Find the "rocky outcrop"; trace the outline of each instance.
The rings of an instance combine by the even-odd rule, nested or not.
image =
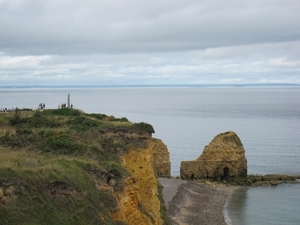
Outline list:
[[[277,185],[283,183],[299,183],[300,181],[299,182],[300,175],[291,176],[283,174],[267,174],[265,175],[250,175],[248,176],[246,182],[242,185],[253,186],[260,186]]]
[[[164,223],[161,213],[161,209],[163,203],[159,199],[157,175],[158,176],[170,177],[170,167],[169,154],[166,147],[161,140],[150,138],[148,147],[143,149],[130,149],[129,152],[122,156],[123,161],[123,165],[131,175],[124,180],[124,188],[114,194],[118,202],[118,210],[112,213],[112,217],[117,220],[133,225],[152,224],[159,225]]]
[[[171,168],[170,157],[167,147],[160,139],[154,139],[153,137],[152,141],[151,150],[153,158],[153,167],[156,177],[163,178],[170,178],[171,174],[170,173]]]
[[[238,136],[234,132],[230,131],[218,135],[205,147],[201,156],[194,161],[182,161],[180,169],[181,177],[184,179],[202,179],[221,180],[226,178],[235,177],[247,177],[247,161],[245,155],[245,151],[243,146]]]

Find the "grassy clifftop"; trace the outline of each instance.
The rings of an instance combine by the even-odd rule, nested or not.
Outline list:
[[[63,109],[38,111],[20,111],[0,114],[0,224],[124,224],[111,219],[111,213],[117,209],[118,203],[112,193],[123,189],[124,181],[129,174],[127,170],[121,165],[120,156],[126,153],[132,148],[142,148],[148,145],[147,139],[154,131],[151,125],[144,123],[131,123],[125,118],[119,119],[101,114],[86,114],[80,111],[67,108]]]

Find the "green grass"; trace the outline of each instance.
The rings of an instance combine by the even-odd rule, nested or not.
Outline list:
[[[15,193],[17,200],[0,206],[0,218],[1,224],[114,224],[109,215],[109,210],[116,207],[111,192],[102,192],[97,189],[87,171],[92,170],[102,170],[101,166],[97,161],[93,161],[89,159],[80,159],[68,156],[63,156],[43,155],[22,150],[13,152],[4,148],[0,148],[0,186],[4,191],[7,183],[16,188]],[[99,217],[99,213],[103,215],[104,220]]]
[[[58,109],[41,111],[19,110],[13,112],[0,114],[0,223],[9,225],[18,224],[24,225],[45,224],[122,224],[111,219],[110,212],[116,209],[117,203],[110,190],[97,189],[95,183],[107,181],[99,179],[99,174],[109,174],[117,181],[114,190],[121,190],[123,186],[123,180],[128,176],[128,172],[121,166],[119,155],[127,151],[133,146],[141,146],[140,142],[136,143],[125,135],[109,136],[115,133],[130,133],[134,132],[143,133],[154,133],[153,127],[145,123],[131,123],[125,118],[117,118],[100,114],[86,114],[80,111],[72,109]],[[14,190],[12,195],[10,188]],[[111,133],[106,136],[106,132]]]

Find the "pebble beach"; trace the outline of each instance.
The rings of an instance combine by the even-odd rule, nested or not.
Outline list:
[[[199,183],[195,181],[189,181],[177,179],[170,179],[160,178],[159,181],[162,185],[164,187],[163,192],[164,199],[172,225],[209,225],[213,224],[218,225],[225,225],[227,224],[223,213],[226,202],[234,187],[229,187],[222,185]]]

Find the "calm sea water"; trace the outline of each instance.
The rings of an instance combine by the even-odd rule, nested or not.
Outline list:
[[[68,92],[71,96],[71,101],[74,106],[88,113],[103,113],[120,117],[126,117],[133,122],[146,122],[152,124],[155,130],[154,137],[161,139],[167,145],[171,155],[172,171],[173,176],[179,176],[180,161],[185,160],[194,160],[200,155],[204,147],[219,133],[232,130],[239,136],[244,146],[248,163],[248,174],[282,173],[292,175],[300,174],[300,88],[293,88],[288,88],[109,88],[87,89],[4,89],[0,90],[0,108],[5,107],[9,108],[18,107],[37,108],[40,103],[45,103],[47,108],[57,108],[58,104],[66,103]],[[300,207],[299,190],[300,185],[280,185],[276,187],[264,187],[243,189],[233,195],[228,205],[229,222],[233,224],[300,224],[300,218],[299,211]]]
[[[247,188],[235,191],[228,202],[227,209],[227,220],[228,224],[237,225],[260,225],[258,224],[267,225],[300,225],[300,219],[299,211],[300,207],[300,184],[280,184],[282,185],[263,187]]]

